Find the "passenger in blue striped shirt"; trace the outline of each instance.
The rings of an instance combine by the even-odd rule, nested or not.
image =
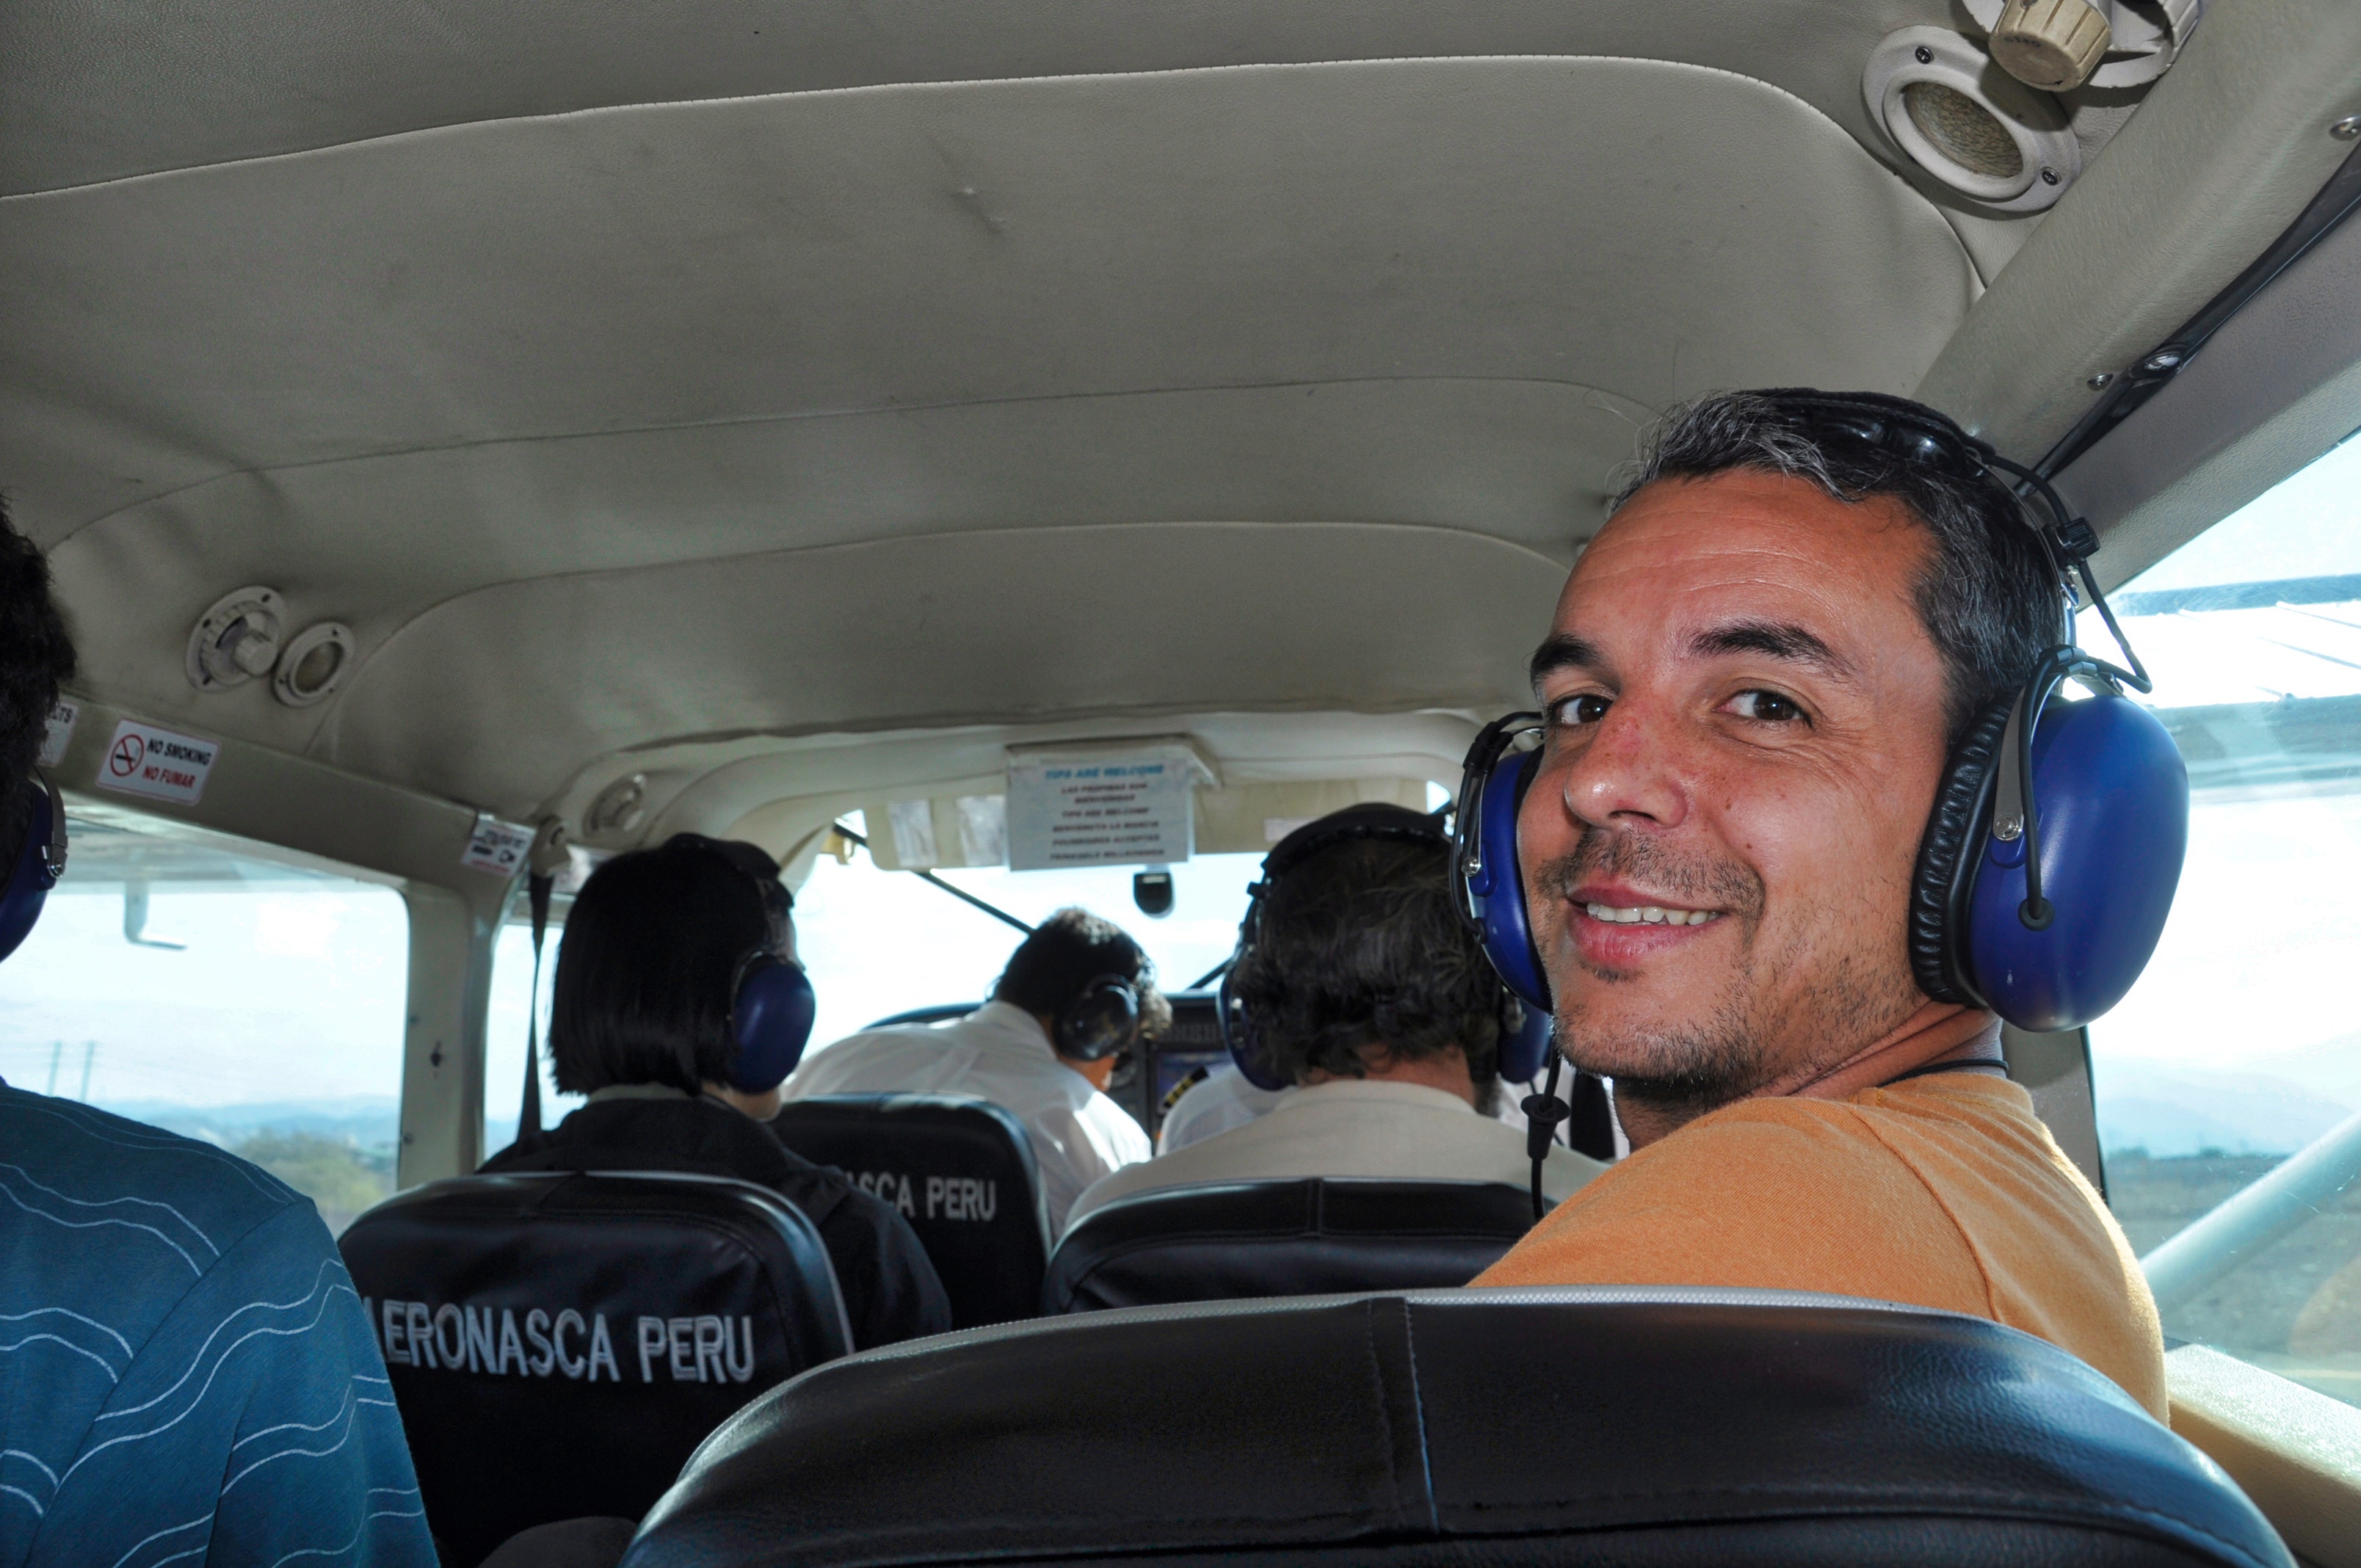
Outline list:
[[[434,1568],[436,1557],[378,1345],[330,1236],[310,1201],[252,1165],[210,1146],[86,1107],[0,1085],[0,1568],[155,1568],[170,1563],[263,1568]],[[62,803],[32,775],[44,720],[73,662],[40,554],[0,518],[0,958],[28,931],[56,867],[49,828]]]

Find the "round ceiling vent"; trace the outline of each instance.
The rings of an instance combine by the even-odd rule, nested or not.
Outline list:
[[[1890,35],[1872,51],[1863,80],[1864,99],[1873,119],[1906,157],[1950,188],[2000,212],[2040,212],[2054,203],[2081,170],[2081,148],[2058,102],[1999,71],[1979,45],[1960,34],[1931,27],[1913,27]]]
[[[277,663],[272,683],[274,695],[285,705],[300,707],[314,705],[334,694],[353,663],[357,644],[349,628],[337,622],[321,622],[304,630],[289,641]]]
[[[2193,32],[2204,10],[2204,0],[1963,0],[1968,14],[1991,35],[1993,57],[2013,75],[2048,91],[2062,91],[2084,84],[2108,89],[2141,86],[2163,75]]]
[[[633,773],[616,780],[602,789],[585,814],[584,828],[588,834],[628,833],[636,829],[645,818],[646,774]]]
[[[190,684],[201,692],[225,690],[269,674],[279,658],[284,603],[275,590],[257,585],[236,590],[215,602],[193,628],[186,653],[185,672]]]

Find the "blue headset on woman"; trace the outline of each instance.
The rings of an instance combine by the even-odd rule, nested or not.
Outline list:
[[[1908,947],[1917,985],[1931,998],[1988,1009],[2019,1028],[2037,1032],[2073,1029],[2107,1012],[2128,992],[2155,949],[2176,890],[2186,850],[2189,797],[2185,763],[2161,722],[2121,691],[2153,689],[2087,565],[2099,542],[2088,521],[2071,516],[2047,480],[1998,456],[1993,448],[1929,409],[1879,395],[1781,389],[1762,393],[1817,433],[1863,443],[1898,460],[1993,484],[2038,540],[2060,587],[2061,639],[2030,668],[2018,690],[1978,714],[1949,757],[1917,858],[1909,907]],[[1536,1007],[1549,1005],[1549,982],[1532,933],[1517,847],[1517,817],[1543,754],[1520,743],[1542,732],[1543,715],[1523,711],[1487,725],[1466,757],[1455,858],[1463,916],[1482,933],[1488,955],[1510,989]],[[2076,647],[2068,609],[2078,580],[2131,666],[2127,671]],[[2038,496],[2052,522],[2038,523],[2006,474]],[[2069,680],[2089,688],[2086,701],[2052,701]]]

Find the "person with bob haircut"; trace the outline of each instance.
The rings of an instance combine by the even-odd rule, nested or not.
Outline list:
[[[1493,1116],[1502,1036],[1524,1018],[1453,905],[1449,840],[1432,817],[1397,806],[1365,803],[1298,828],[1266,858],[1229,982],[1252,1027],[1256,1053],[1286,1088],[1260,1118],[1101,1179],[1073,1206],[1070,1226],[1109,1201],[1155,1188],[1308,1177],[1490,1181],[1525,1188],[1532,1169],[1524,1134]],[[1543,1191],[1554,1201],[1566,1198],[1605,1168],[1598,1161],[1554,1144],[1543,1166]]]
[[[851,1091],[964,1094],[999,1104],[1024,1124],[1036,1158],[1051,1234],[1062,1229],[1067,1212],[1086,1187],[1111,1170],[1148,1158],[1151,1146],[1138,1123],[1104,1092],[1124,1049],[1169,1027],[1171,1006],[1153,983],[1153,964],[1135,940],[1113,923],[1078,908],[1059,910],[1031,932],[1012,955],[986,1006],[944,1025],[885,1027],[851,1036],[811,1055],[787,1083],[787,1099]]]
[[[778,1082],[749,1088],[735,1068],[731,1017],[736,991],[750,959],[763,953],[791,963],[796,956],[790,898],[773,859],[754,845],[682,833],[657,848],[620,855],[596,870],[577,896],[560,944],[549,1035],[555,1086],[589,1101],[544,1135],[523,1138],[483,1164],[482,1172],[673,1170],[747,1180],[777,1191],[813,1222],[829,1255],[859,1350],[949,1331],[949,1299],[916,1234],[895,1209],[855,1187],[839,1169],[817,1165],[785,1148],[765,1125],[780,1108]]]

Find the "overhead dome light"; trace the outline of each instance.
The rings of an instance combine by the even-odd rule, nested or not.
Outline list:
[[[2031,85],[2048,91],[2065,91],[2086,84],[2103,89],[2136,87],[2157,80],[2169,68],[2202,18],[2205,0],[1963,0],[1968,14],[1990,34],[1993,58],[2007,71]]]
[[[2034,213],[2051,206],[2081,171],[2081,151],[2057,101],[1994,71],[1982,47],[1961,35],[1934,27],[1912,27],[1890,35],[1873,49],[1862,80],[1865,102],[1872,118],[1905,156],[1954,191],[2003,213]]]
[[[349,628],[337,622],[320,622],[304,630],[290,641],[278,661],[272,683],[274,695],[285,705],[299,707],[312,706],[334,695],[352,663],[357,643]]]
[[[208,609],[192,630],[186,652],[185,672],[190,684],[201,693],[225,690],[269,674],[279,658],[284,604],[276,590],[255,585],[225,595]]]

